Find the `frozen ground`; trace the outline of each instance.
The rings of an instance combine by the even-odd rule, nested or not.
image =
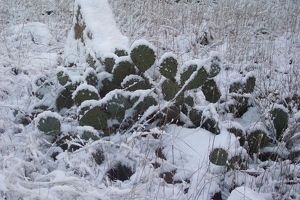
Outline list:
[[[39,102],[33,94],[35,90],[33,82],[43,75],[51,79],[56,76],[57,66],[62,65],[68,36],[73,16],[73,4],[69,1],[62,2],[53,0],[32,1],[2,0],[0,4],[0,177],[0,197],[4,199],[160,199],[209,199],[221,190],[223,199],[237,200],[242,199],[299,199],[299,184],[300,170],[299,166],[288,161],[265,163],[256,161],[245,170],[228,170],[224,167],[216,166],[209,162],[209,153],[215,148],[221,147],[229,151],[229,158],[246,151],[238,144],[238,138],[226,131],[228,116],[224,116],[224,123],[220,134],[216,136],[201,128],[192,129],[174,125],[168,125],[162,128],[155,127],[145,132],[138,130],[121,135],[117,134],[108,139],[90,142],[75,152],[61,152],[54,161],[50,155],[58,148],[46,142],[35,127],[34,120],[28,119],[28,125],[20,124],[20,119],[31,111],[33,105]],[[248,71],[253,70],[258,80],[257,95],[266,94],[265,101],[255,102],[257,107],[250,110],[236,121],[244,127],[252,127],[259,121],[266,110],[270,109],[270,100],[275,96],[280,98],[299,93],[299,73],[300,23],[299,2],[290,0],[284,5],[279,1],[272,1],[275,6],[252,0],[248,5],[246,1],[237,2],[228,0],[224,6],[218,1],[205,1],[205,5],[183,3],[179,4],[157,1],[111,1],[117,24],[128,40],[117,30],[106,0],[101,0],[103,6],[95,8],[94,13],[100,11],[97,19],[101,26],[98,37],[118,38],[123,38],[102,44],[89,44],[93,49],[109,48],[115,42],[126,45],[140,38],[145,38],[156,46],[159,57],[165,52],[170,51],[175,52],[181,63],[194,58],[206,59],[210,51],[215,50],[220,52],[224,67]],[[111,181],[105,173],[118,161],[134,169],[134,174],[126,181]],[[104,150],[106,159],[105,164],[97,165],[93,159],[93,154],[99,149]],[[215,39],[208,45],[201,45],[198,40],[205,31]],[[74,131],[75,122],[68,119],[61,124],[64,131]],[[175,174],[173,183],[167,183],[160,175],[171,171]],[[233,75],[219,77],[219,85],[225,84]],[[55,89],[48,97],[45,101],[54,101]],[[163,155],[157,156],[157,149],[161,149]],[[200,24],[196,21],[197,17],[204,20]],[[153,163],[160,164],[159,168],[154,167]],[[110,29],[110,34],[102,33]],[[292,184],[284,184],[288,179]],[[197,14],[194,18],[191,13]]]

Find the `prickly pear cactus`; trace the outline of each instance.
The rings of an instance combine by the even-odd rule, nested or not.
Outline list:
[[[126,97],[119,93],[116,93],[111,99],[107,101],[106,106],[106,110],[110,118],[118,119],[119,121],[123,121],[124,119],[125,111],[130,108],[132,107],[132,105],[127,97]]]
[[[114,55],[115,53],[118,57],[127,56],[128,56],[128,51],[126,49],[122,48],[115,48]]]
[[[46,134],[54,136],[59,134],[61,130],[61,122],[60,124],[61,118],[59,114],[49,111],[42,112],[44,113],[39,114],[35,120],[37,129]]]
[[[227,151],[221,148],[216,148],[210,153],[209,158],[210,162],[216,165],[221,166],[225,166],[227,162],[228,158],[228,154]]]
[[[208,74],[206,70],[202,66],[197,72],[197,68],[195,68],[195,65],[191,65],[185,72],[181,74],[181,82],[182,86],[186,84],[187,81],[189,81],[187,85],[186,85],[184,89],[187,90],[196,89],[203,85],[207,80],[208,76]]]
[[[144,79],[141,76],[137,75],[128,75],[123,81],[121,85],[125,90],[130,91],[143,90],[150,89],[151,87],[151,85]]]
[[[251,93],[253,92],[255,87],[256,79],[254,76],[251,76],[247,78],[244,91],[242,92],[247,93]]]
[[[239,138],[240,145],[243,146],[244,146],[245,142],[245,134],[243,130],[235,127],[232,127],[228,129],[227,128],[228,132],[232,133],[237,137]]]
[[[164,99],[164,100],[168,101],[172,100],[179,91],[180,89],[178,85],[177,86],[176,82],[172,81],[173,80],[166,79],[163,83],[161,87],[162,87],[162,92]]]
[[[123,57],[116,60],[116,63],[113,69],[113,77],[114,81],[117,85],[121,85],[121,84],[126,76],[133,74],[137,73],[136,72],[135,68],[129,57]]]
[[[215,103],[220,99],[221,95],[221,93],[216,83],[213,79],[206,81],[202,87],[202,91],[205,96],[207,101],[214,103]]]
[[[82,139],[87,141],[90,140],[90,139],[95,141],[99,139],[100,137],[98,131],[97,131],[92,127],[88,126],[85,126],[81,127],[77,127],[77,135]]]
[[[189,113],[188,116],[191,121],[196,127],[200,127],[202,119],[202,111],[198,110],[194,108],[192,108]]]
[[[160,68],[159,70],[162,75],[167,78],[173,81],[175,81],[175,77],[177,72],[178,64],[177,60],[175,56],[176,55],[174,55],[170,53],[167,53],[163,55],[163,57],[160,62]]]
[[[99,83],[99,82],[96,71],[92,68],[88,68],[84,73],[83,76],[87,84],[92,86],[97,87]]]
[[[66,71],[59,71],[57,74],[57,79],[60,84],[60,85],[65,86],[66,84],[71,82],[70,78]]]
[[[152,45],[148,43],[149,42],[143,40],[139,40],[132,45],[132,48],[130,54],[131,59],[134,64],[139,70],[140,73],[142,73],[149,69],[155,62],[156,59],[155,50],[152,46]]]
[[[248,145],[249,149],[249,153],[258,153],[260,149],[267,146],[268,144],[268,138],[266,133],[262,130],[256,130],[254,131],[249,133],[247,137]]]
[[[206,117],[206,119],[205,117],[201,126],[201,128],[203,128],[207,130],[216,135],[219,135],[220,133],[219,125],[217,121],[214,119],[210,117]]]
[[[140,100],[140,102],[136,104],[134,108],[133,108],[135,112],[135,116],[139,115],[143,115],[146,110],[151,106],[153,106],[157,105],[157,103],[156,99],[151,96],[145,96],[144,98]],[[132,103],[133,101],[134,103],[138,101],[139,99],[139,97],[135,97],[132,99]]]
[[[281,140],[284,132],[287,128],[288,126],[288,122],[289,118],[286,109],[278,107],[278,108],[273,109],[271,112],[272,119],[274,127],[276,131],[276,136],[277,140]]]
[[[64,89],[60,92],[59,93],[57,98],[56,99],[56,107],[58,111],[59,111],[64,108],[68,108],[68,109],[72,107],[74,104],[74,102],[72,98],[72,91],[70,89],[66,88]]]
[[[83,84],[79,86],[73,94],[73,99],[75,103],[76,106],[80,106],[82,102],[86,101],[87,100],[98,100],[99,98],[98,91],[92,86],[85,84]]]
[[[113,54],[105,54],[102,59],[103,61],[104,67],[105,65],[105,69],[108,73],[112,73],[113,68],[115,64],[115,60],[119,57],[117,55]]]
[[[113,81],[109,78],[106,78],[102,80],[102,86],[100,90],[100,92],[99,92],[101,97],[105,97],[105,95],[111,91],[112,91],[118,88],[118,85]]]
[[[79,116],[79,122],[80,126],[90,126],[97,130],[105,130],[107,127],[107,115],[104,111],[100,106],[95,106],[84,112],[82,112],[78,111],[85,114]]]

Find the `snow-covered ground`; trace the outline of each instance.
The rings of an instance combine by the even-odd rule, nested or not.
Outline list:
[[[110,6],[107,0],[87,0],[84,12],[92,15],[84,16],[95,40],[84,39],[87,41],[85,48],[71,39],[75,37],[70,31],[74,17],[74,5],[72,1],[41,0],[37,1],[1,0],[0,5],[0,178],[0,198],[5,199],[171,199],[228,199],[232,200],[249,199],[300,199],[300,166],[287,159],[283,160],[262,162],[253,157],[246,169],[238,170],[212,164],[209,160],[210,153],[216,148],[224,148],[228,153],[229,159],[237,155],[247,156],[246,150],[240,146],[238,138],[233,134],[229,133],[226,128],[238,124],[247,130],[259,127],[268,111],[274,106],[274,98],[279,101],[288,96],[299,95],[300,31],[300,2],[290,0],[286,2],[274,1],[267,3],[260,1],[200,1],[204,4],[168,1],[149,1],[137,0],[125,2],[121,0],[110,1]],[[160,59],[165,52],[172,51],[178,58],[180,65],[194,58],[208,59],[211,51],[218,51],[222,61],[222,71],[216,79],[224,94],[227,84],[242,77],[238,72],[253,73],[257,78],[257,86],[252,98],[256,106],[251,108],[241,118],[234,118],[229,115],[218,115],[221,122],[219,136],[201,128],[192,128],[171,124],[145,130],[142,124],[137,128],[122,134],[118,133],[107,138],[89,142],[74,152],[64,151],[55,144],[49,143],[47,138],[37,130],[37,119],[30,115],[34,107],[42,105],[53,105],[59,88],[56,78],[57,68],[65,63],[79,59],[87,53],[77,48],[92,49],[95,54],[101,56],[117,47],[127,48],[141,37],[156,45],[156,53]],[[110,179],[106,172],[119,163],[126,165],[133,173],[128,180],[123,181]],[[63,132],[80,132],[78,124],[71,116],[60,118]],[[296,123],[299,117],[298,108],[294,107],[292,111],[291,124]],[[105,161],[100,164],[97,160],[100,156],[102,151]],[[42,87],[38,87],[35,83],[45,77]],[[208,33],[208,45],[201,39]],[[44,96],[43,102],[36,96],[38,92]],[[218,107],[218,103],[204,106]],[[57,153],[56,159],[52,157],[53,153]],[[198,99],[201,105],[201,92]],[[266,95],[258,101],[260,95]],[[278,146],[284,152],[284,147]]]

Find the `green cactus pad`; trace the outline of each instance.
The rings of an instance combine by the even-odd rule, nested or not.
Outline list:
[[[80,85],[76,91],[75,91],[73,95],[73,99],[74,101],[76,106],[80,106],[82,102],[86,101],[87,100],[98,100],[99,98],[98,92],[97,91],[94,87],[90,86],[90,88],[82,87],[81,89]],[[93,90],[89,89],[92,88],[91,87],[95,89]],[[88,85],[84,85],[82,86],[86,86]]]
[[[124,96],[121,94],[115,94],[111,99],[107,101],[106,106],[106,110],[108,114],[109,117],[112,118],[118,119],[119,121],[123,121],[124,119],[125,111],[130,108],[132,107],[132,105],[129,100],[129,99]]]
[[[150,106],[153,106],[157,105],[157,101],[151,96],[145,96],[134,108],[136,114],[138,115],[138,114],[142,115]],[[133,102],[137,102],[139,99],[139,97],[135,97],[132,101]]]
[[[207,101],[214,103],[215,103],[220,99],[221,95],[221,93],[216,83],[213,79],[206,81],[202,87],[202,91],[205,96]]]
[[[131,62],[129,57],[122,57],[128,59],[116,60],[116,63],[113,69],[113,77],[114,81],[117,85],[121,85],[121,84],[126,76],[133,74],[137,73],[136,72],[135,68],[132,62]]]
[[[86,79],[87,84],[92,86],[97,87],[99,83],[99,81],[95,70],[91,68],[89,68],[85,71],[84,76],[83,74],[85,81]]]
[[[239,141],[241,146],[244,146],[245,142],[245,138],[244,131],[235,127],[231,127],[233,128],[229,128],[228,131],[228,132],[232,133],[237,137],[239,137]]]
[[[116,48],[114,54],[115,54],[119,57],[126,56],[128,56],[128,51],[124,49],[118,48]]]
[[[188,116],[191,121],[196,127],[200,127],[202,118],[202,111],[198,110],[194,108],[192,108],[189,113]]]
[[[80,126],[90,126],[97,130],[105,130],[107,127],[107,115],[100,106],[95,106],[97,107],[94,107],[85,112],[86,113],[82,116],[80,116],[79,122]]]
[[[71,82],[69,75],[65,72],[63,71],[59,71],[57,74],[57,78],[59,83],[61,84],[59,85],[65,86],[66,84]]]
[[[214,119],[210,118],[206,118],[203,122],[201,126],[201,128],[203,128],[207,130],[216,135],[219,135],[220,133],[219,125],[217,121]]]
[[[130,53],[130,56],[135,66],[139,69],[140,73],[142,73],[149,69],[155,62],[156,58],[155,52],[151,46],[152,45],[147,45],[145,41],[145,44],[135,45],[132,49]]]
[[[233,156],[228,162],[228,167],[232,170],[246,170],[247,168],[247,162],[239,155],[235,155],[237,156]]]
[[[253,92],[255,87],[256,79],[254,76],[250,76],[246,81],[245,87],[243,93],[251,93]]]
[[[258,153],[260,149],[267,146],[268,144],[268,140],[267,136],[265,132],[261,130],[257,130],[252,132],[247,136],[247,138],[249,149],[249,153]]]
[[[112,73],[113,68],[115,64],[115,61],[117,57],[114,53],[113,55],[109,56],[107,56],[105,57],[103,62],[106,70],[108,73]]]
[[[196,70],[194,70],[195,65],[191,65],[191,66],[188,70],[181,74],[181,82],[182,86],[184,85],[186,81],[189,81],[189,82],[185,87],[184,89],[187,90],[196,89],[203,85],[207,80],[208,76],[208,74],[206,70],[202,67],[197,71],[195,76],[190,81],[191,76]]]
[[[273,124],[276,131],[276,136],[277,140],[280,140],[282,137],[285,130],[287,129],[288,125],[288,121],[289,119],[288,114],[284,109],[280,108],[276,108],[272,110],[271,113]]]
[[[78,128],[77,132],[81,139],[86,140],[86,141],[90,140],[90,139],[95,141],[100,139],[98,138],[100,138],[98,132],[94,129],[91,127],[83,126],[85,127],[78,127]]]
[[[42,132],[43,132],[48,135],[54,135],[52,136],[59,134],[61,130],[60,116],[56,113],[54,113],[50,111],[45,111],[37,116],[36,120],[37,128]]]
[[[106,79],[102,80],[102,88],[100,90],[100,95],[101,97],[105,97],[105,95],[111,91],[115,90],[115,89],[119,88],[117,84],[116,86],[116,83],[112,81],[108,78],[104,78]]]
[[[160,68],[159,70],[162,75],[167,78],[173,81],[175,81],[175,77],[177,72],[178,65],[178,61],[176,59],[173,55],[169,55],[169,53],[166,54],[168,54],[164,59],[160,61]]]
[[[163,83],[161,87],[162,87],[162,92],[164,100],[168,101],[172,100],[179,91],[180,89],[178,85],[177,86],[176,82],[172,81],[173,80],[166,79]]]
[[[235,101],[234,105],[230,105],[229,108],[230,112],[234,114],[235,117],[240,117],[244,115],[242,114],[245,114],[250,106],[249,105],[249,98],[247,97],[237,96],[233,96],[233,98]]]
[[[74,104],[74,102],[72,98],[72,91],[66,88],[59,93],[57,98],[56,99],[56,107],[58,111],[59,111],[64,108],[71,108]]]
[[[221,166],[225,166],[227,162],[228,156],[228,155],[227,151],[221,148],[216,148],[210,153],[209,158],[210,162],[216,165]]]
[[[96,62],[94,58],[89,54],[87,57],[86,62],[88,63],[89,67],[94,68],[92,69],[96,69]]]
[[[123,88],[128,91],[144,90],[149,89],[151,88],[150,84],[146,80],[141,77],[137,75],[129,75],[122,83],[122,88]]]

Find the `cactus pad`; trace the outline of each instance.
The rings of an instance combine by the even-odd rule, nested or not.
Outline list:
[[[57,73],[57,76],[58,82],[61,83],[59,84],[63,86],[70,82],[71,82],[69,75],[65,72],[64,71],[60,71]]]
[[[178,64],[178,63],[175,57],[171,55],[167,57],[166,57],[161,61],[160,62],[160,68],[159,70],[162,75],[171,80],[175,81],[175,77],[177,72]]]
[[[164,97],[164,100],[168,101],[172,100],[179,91],[180,89],[178,85],[173,81],[168,79],[164,81],[162,85],[162,93]]]
[[[73,94],[73,99],[75,103],[76,106],[80,106],[82,102],[86,101],[87,100],[98,100],[99,98],[99,96],[97,91],[93,86],[85,85],[86,84],[79,86],[75,92]],[[80,87],[82,86],[88,86],[86,87]]]
[[[208,74],[206,70],[202,67],[196,72],[195,76],[191,77],[191,75],[198,69],[195,69],[195,65],[191,65],[188,70],[181,74],[181,84],[183,85],[187,82],[185,81],[189,81],[189,82],[185,87],[184,89],[187,90],[196,89],[203,85],[207,80]],[[192,78],[192,80],[188,80],[191,78]]]
[[[130,75],[125,78],[125,79],[122,83],[122,88],[123,88],[128,91],[144,90],[149,89],[151,88],[150,84],[141,77],[137,75]]]
[[[280,108],[276,108],[271,111],[271,112],[273,124],[276,131],[276,137],[279,141],[282,137],[284,132],[288,126],[288,118],[289,120],[288,113],[286,111]]]
[[[60,133],[61,129],[60,116],[56,113],[54,113],[50,111],[45,111],[37,116],[36,120],[37,122],[37,128],[41,131],[48,135],[56,135]]]
[[[134,64],[139,70],[142,73],[149,69],[149,68],[155,63],[156,57],[154,50],[150,47],[152,45],[143,44],[142,44],[135,46],[131,51],[130,56]]]
[[[116,60],[116,63],[113,69],[113,77],[114,81],[117,85],[121,85],[122,82],[126,76],[133,74],[137,73],[136,72],[135,68],[131,61],[129,57],[125,57],[128,59]]]
[[[94,107],[85,112],[83,116],[80,116],[79,123],[82,126],[92,126],[94,129],[99,130],[105,130],[107,127],[107,114],[103,111],[101,107],[97,106],[95,107]]]
[[[268,145],[268,139],[266,133],[261,130],[257,130],[252,132],[247,136],[247,139],[249,148],[249,152],[252,153],[258,153],[259,149],[265,147]]]
[[[209,158],[210,162],[216,165],[221,166],[225,166],[227,162],[228,156],[228,155],[227,151],[221,148],[216,148],[210,153]]]
[[[61,91],[58,95],[57,99],[56,100],[56,106],[58,111],[59,111],[64,108],[71,108],[74,104],[74,102],[72,98],[72,94],[71,90],[70,90],[66,88],[65,89]]]
[[[213,79],[206,81],[202,87],[202,91],[205,96],[207,101],[214,103],[215,103],[220,99],[221,95],[221,93],[216,83]]]

